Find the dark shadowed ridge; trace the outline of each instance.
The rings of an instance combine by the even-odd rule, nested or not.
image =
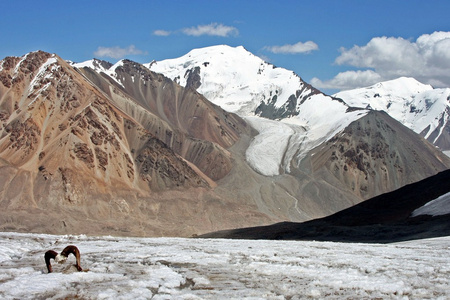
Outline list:
[[[279,240],[308,240],[350,242],[375,242],[386,243],[417,239],[430,238],[450,235],[450,214],[439,216],[430,216],[426,215],[411,217],[411,213],[416,209],[450,191],[450,169],[415,183],[407,185],[395,191],[383,194],[324,218],[317,219],[302,223],[284,222],[266,226],[245,228],[221,231],[210,233],[200,236],[202,238],[262,239]]]

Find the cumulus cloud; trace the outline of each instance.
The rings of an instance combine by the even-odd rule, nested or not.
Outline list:
[[[335,89],[340,90],[357,88],[359,87],[372,85],[383,80],[381,76],[377,73],[371,70],[366,70],[362,71],[358,70],[356,71],[350,71],[342,72],[337,75],[332,79],[327,81],[322,81],[315,77],[311,80],[311,84],[316,87],[320,89]]]
[[[334,61],[339,65],[348,65],[363,68],[372,68],[381,73],[387,75],[405,75],[419,69],[423,69],[424,65],[423,56],[420,52],[416,44],[402,38],[386,37],[375,37],[366,46],[355,46],[350,49],[340,48],[341,55]]]
[[[167,36],[171,35],[171,32],[166,30],[156,30],[152,32],[154,33],[153,34],[157,36]]]
[[[210,23],[212,24],[204,25],[200,25],[193,27],[187,28],[183,28],[181,31],[185,34],[191,36],[200,36],[205,35],[214,36],[227,37],[232,35],[236,36],[239,32],[237,28],[231,26],[227,26],[222,24],[216,23]]]
[[[437,87],[450,87],[450,72],[448,71],[450,67],[450,32],[435,32],[431,34],[425,34],[421,36],[415,41],[409,40],[399,37],[378,37],[372,38],[365,46],[360,46],[356,45],[349,49],[343,48],[340,49],[341,54],[336,58],[335,63],[339,65],[347,65],[359,68],[366,68],[370,70],[357,72],[352,71],[340,73],[334,78],[325,82],[315,79],[317,83],[325,85],[335,86],[335,88],[344,89],[354,88],[356,86],[365,86],[373,83],[373,79],[379,77],[379,81],[387,80],[403,76],[413,77],[424,83],[432,84]],[[354,78],[355,83],[352,83],[351,77],[357,75],[361,76],[361,78]],[[356,85],[356,82],[362,83],[367,82],[363,85]]]
[[[131,45],[125,48],[121,48],[117,46],[115,47],[98,47],[97,51],[94,52],[94,55],[98,57],[108,57],[117,59],[122,58],[128,55],[138,55],[145,54],[145,52],[136,48],[134,45]]]
[[[295,44],[288,44],[281,46],[267,46],[263,48],[275,54],[290,54],[309,53],[319,49],[318,45],[312,41],[308,41],[304,43],[303,42],[299,42]]]

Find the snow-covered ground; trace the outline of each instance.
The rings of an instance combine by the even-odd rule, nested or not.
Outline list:
[[[128,238],[73,236],[57,236],[37,234],[0,233],[0,299],[55,299],[66,298],[89,299],[291,299],[317,298],[338,299],[354,298],[413,299],[450,299],[450,237],[385,245],[375,244],[351,244],[324,242],[280,241],[212,240],[172,238]],[[65,271],[75,261],[72,255],[64,266],[53,263],[54,273],[47,274],[43,254],[48,250],[53,249],[59,252],[68,244],[77,245],[81,252],[81,265],[90,271],[70,273]]]

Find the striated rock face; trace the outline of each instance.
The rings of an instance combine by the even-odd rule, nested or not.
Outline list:
[[[249,130],[244,122],[235,115],[226,112],[212,104],[194,90],[183,88],[162,75],[154,73],[141,65],[128,60],[122,60],[114,69],[112,77],[103,76],[89,68],[80,68],[81,72],[92,81],[98,83],[98,87],[112,98],[113,103],[135,119],[148,131],[172,149],[178,154],[192,162],[207,176],[214,180],[222,179],[230,170],[231,166],[230,155],[226,149],[235,143],[241,132]],[[215,159],[218,159],[216,167]]]

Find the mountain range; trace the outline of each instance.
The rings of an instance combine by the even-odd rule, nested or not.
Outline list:
[[[7,57],[0,62],[0,230],[42,232],[64,234],[73,233],[159,236],[164,235],[187,236],[221,229],[263,225],[280,221],[304,221],[326,216],[376,196],[431,176],[450,167],[450,159],[419,135],[418,131],[431,142],[444,141],[443,130],[431,124],[428,130],[407,127],[399,120],[357,96],[353,98],[341,95],[327,96],[305,82],[293,72],[268,64],[241,47],[216,46],[192,51],[181,58],[145,64],[122,60],[114,64],[96,59],[81,63],[65,61],[55,54],[38,51],[19,57]],[[413,100],[404,96],[388,100],[393,108],[407,101],[410,108]],[[420,96],[414,106],[417,112],[421,109],[420,102],[431,108],[430,96]]]

